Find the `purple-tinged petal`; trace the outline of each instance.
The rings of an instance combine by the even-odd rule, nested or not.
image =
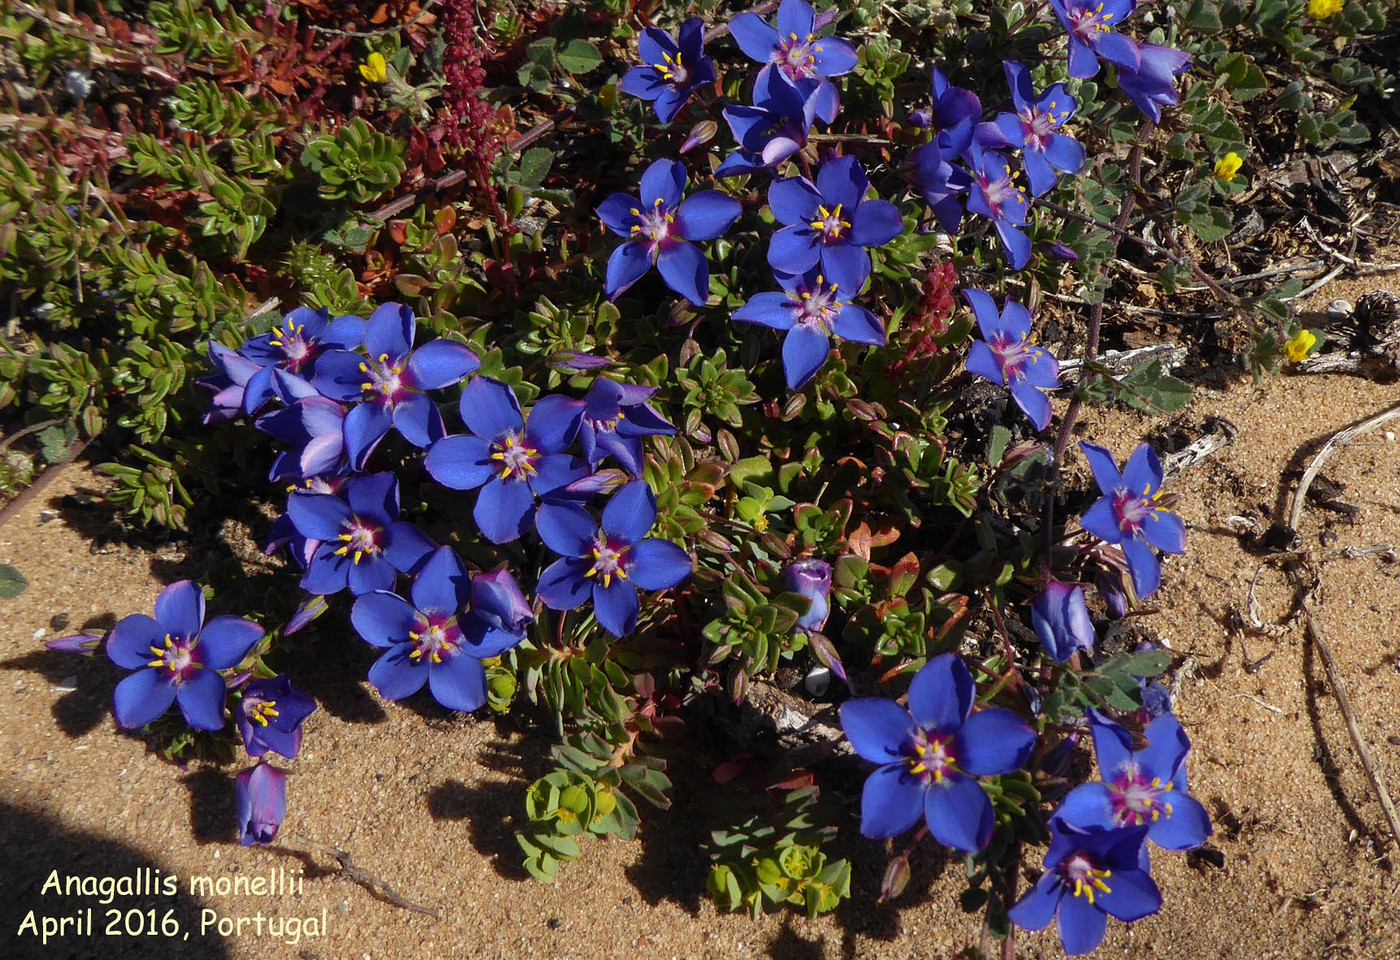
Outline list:
[[[437,549],[437,544],[412,523],[400,521],[390,524],[386,530],[386,541],[383,551],[383,557],[394,569],[407,574],[414,574],[427,556]]]
[[[458,435],[445,437],[433,444],[423,461],[428,473],[439,483],[453,490],[470,490],[482,485],[496,475],[498,468],[490,456],[490,445],[488,441],[475,436]]]
[[[1121,542],[1123,538],[1111,500],[1107,497],[1102,497],[1089,507],[1082,516],[1080,520],[1081,527],[1094,536],[1108,543],[1116,544]]]
[[[1030,363],[1022,365],[1020,369],[1021,379],[1029,385],[1047,390],[1057,388],[1059,384],[1059,362],[1054,356],[1041,348],[1030,346],[1026,350],[1031,359]]]
[[[1086,153],[1083,144],[1072,138],[1062,134],[1052,134],[1045,152],[1046,159],[1057,169],[1068,174],[1076,173],[1082,168],[1086,160]]]
[[[1153,842],[1167,850],[1179,851],[1194,849],[1202,845],[1213,833],[1209,814],[1196,799],[1185,794],[1168,794],[1173,809],[1170,813],[1150,825],[1148,836]]]
[[[428,666],[410,657],[411,644],[397,644],[381,656],[369,670],[368,679],[383,697],[390,700],[399,700],[418,692],[428,680]]]
[[[788,387],[792,390],[801,390],[816,374],[829,358],[830,344],[828,336],[812,324],[800,324],[793,327],[785,336],[782,348],[783,364]]]
[[[683,201],[676,211],[673,229],[676,235],[690,241],[706,241],[718,238],[733,224],[742,211],[742,204],[736,199],[713,189],[694,193]]]
[[[858,56],[853,46],[847,41],[833,37],[826,37],[817,41],[812,50],[815,61],[815,69],[818,74],[824,77],[840,76],[849,72],[858,64]]]
[[[495,543],[508,543],[517,539],[530,529],[533,518],[534,496],[528,484],[522,479],[513,477],[503,480],[498,478],[490,481],[483,486],[478,496],[473,515],[479,529],[485,537]]]
[[[409,385],[421,390],[441,389],[461,381],[480,367],[480,359],[473,350],[464,344],[449,339],[438,339],[429,342],[413,351],[407,362],[406,372],[411,378]]]
[[[631,236],[631,227],[639,223],[638,214],[631,212],[638,209],[639,201],[634,197],[621,193],[613,193],[595,209],[602,222],[617,235],[625,238]]]
[[[139,670],[147,667],[153,657],[152,647],[162,647],[165,638],[170,632],[166,627],[149,616],[142,614],[134,614],[123,618],[113,627],[106,640],[107,656],[117,665],[128,670]]]
[[[1032,889],[1022,896],[1018,902],[1008,911],[1008,916],[1017,926],[1030,931],[1038,931],[1044,929],[1053,918],[1065,890],[1056,873],[1046,871]]]
[[[1142,528],[1142,534],[1149,544],[1166,553],[1181,554],[1185,552],[1186,529],[1183,522],[1178,516],[1164,510],[1154,510]]]
[[[592,567],[591,563],[578,559],[567,557],[554,562],[541,574],[536,590],[538,598],[549,608],[555,610],[572,610],[586,602],[591,595],[592,579],[585,577],[585,572]]]
[[[352,624],[362,639],[374,646],[384,648],[408,642],[408,633],[421,621],[413,605],[397,595],[387,591],[366,593],[356,598],[350,617]]]
[[[396,303],[385,303],[375,310],[367,320],[365,345],[369,356],[376,358],[386,354],[391,361],[404,357],[412,348],[416,324],[414,314],[409,307]]]
[[[265,763],[260,763],[253,769],[241,772],[236,777],[235,803],[236,817],[242,845],[269,844],[274,840],[286,814],[286,777],[283,772]]]
[[[678,544],[654,538],[648,538],[637,541],[629,552],[625,569],[629,578],[638,588],[650,591],[657,591],[675,587],[689,576],[693,568],[691,557]]]
[[[664,31],[653,26],[646,26],[638,37],[638,53],[643,62],[650,64],[662,63],[665,55],[670,55],[673,59],[678,49],[675,40]]]
[[[740,48],[751,59],[760,63],[767,63],[772,61],[778,53],[779,36],[776,30],[756,14],[749,12],[737,14],[729,23],[729,32]]]
[[[356,470],[362,469],[369,457],[392,425],[394,418],[388,407],[382,403],[371,401],[361,403],[351,409],[344,421],[344,446],[347,457]]]
[[[915,825],[924,814],[925,787],[921,779],[908,773],[904,764],[889,764],[874,771],[866,781],[862,791],[860,832],[866,837],[884,839],[902,834]]]
[[[1069,75],[1075,78],[1086,79],[1094,77],[1099,71],[1100,67],[1098,59],[1090,48],[1071,34],[1069,38]]]
[[[1148,873],[1142,870],[1115,871],[1109,879],[1111,891],[1096,898],[1096,906],[1122,922],[1132,922],[1156,913],[1160,910],[1162,899],[1159,889]]]
[[[909,711],[918,725],[923,729],[944,732],[955,731],[962,727],[970,712],[975,695],[975,686],[967,668],[956,654],[948,653],[933,658],[917,673],[911,683],[908,696]]]
[[[1148,780],[1159,779],[1164,783],[1174,780],[1190,749],[1190,743],[1183,727],[1175,716],[1169,713],[1154,719],[1143,732],[1149,745],[1135,755],[1136,762]]]
[[[961,768],[973,776],[989,776],[1005,774],[1023,768],[1037,740],[1034,730],[1020,717],[1008,710],[995,708],[983,710],[970,715],[955,739],[957,746],[954,753]]]
[[[1009,387],[1012,397],[1037,430],[1044,430],[1052,420],[1052,409],[1049,400],[1038,388],[1023,380],[1017,380]]]
[[[849,303],[841,309],[832,325],[832,332],[837,336],[848,341],[875,346],[882,346],[886,344],[887,338],[884,327],[871,311],[858,305]]]
[[[541,497],[548,495],[581,479],[588,474],[587,465],[582,459],[568,454],[549,454],[539,457],[535,462],[536,473],[528,478],[528,484],[535,495]]]
[[[249,379],[244,389],[242,406],[244,412],[251,415],[255,413],[275,397],[273,382],[274,367],[266,366],[254,373]]]
[[[537,513],[536,528],[541,538],[550,549],[565,557],[577,558],[587,556],[591,550],[599,529],[591,514],[579,504],[564,502],[546,502],[539,507]]]
[[[635,628],[640,606],[636,588],[627,581],[617,578],[606,587],[600,582],[594,582],[592,591],[594,613],[598,623],[616,637],[628,636]]]
[[[888,243],[903,233],[904,223],[897,207],[888,201],[878,200],[869,200],[858,204],[851,216],[851,227],[849,238],[852,243],[862,247],[877,247]]]
[[[240,663],[252,648],[265,634],[263,627],[253,621],[230,615],[225,615],[213,619],[205,625],[199,637],[198,645],[205,667],[211,670],[227,669]]]
[[[365,381],[364,372],[360,369],[365,360],[360,354],[346,350],[329,350],[321,355],[316,362],[312,383],[322,395],[339,402],[359,401],[364,392],[362,385]]]
[[[534,619],[532,609],[509,570],[503,569],[478,575],[471,582],[470,601],[473,612],[496,631],[520,639]],[[479,659],[496,653],[482,654],[478,652]]]
[[[615,299],[629,288],[650,269],[652,261],[647,244],[640,242],[626,242],[617,247],[610,256],[607,266],[605,285],[606,293],[609,299]]]
[[[1058,179],[1056,172],[1043,151],[1036,149],[1026,149],[1022,155],[1023,164],[1027,178],[1027,184],[1032,197],[1040,197],[1054,187]]]
[[[1032,248],[1031,242],[1026,234],[1006,220],[998,219],[995,224],[997,234],[1008,262],[1013,270],[1022,270],[1029,261]],[[1019,222],[1024,223],[1024,207],[1019,205],[1009,208],[1011,212],[1021,211]],[[1003,208],[1003,216],[1008,215],[1008,208]]]
[[[412,584],[410,594],[413,605],[418,611],[438,613],[455,614],[469,603],[471,592],[471,580],[461,560],[450,546],[441,546],[428,556],[419,569]]]
[[[643,539],[655,523],[657,511],[655,497],[645,480],[636,480],[629,483],[611,497],[605,506],[602,515],[601,528],[608,537],[626,544],[634,544]]]
[[[1114,779],[1132,763],[1131,741],[1128,732],[1121,726],[1113,722],[1098,711],[1092,709],[1087,712],[1095,748],[1095,753],[1102,778],[1106,781]]]
[[[463,390],[459,406],[459,412],[467,428],[478,437],[488,441],[497,441],[509,434],[519,433],[524,428],[524,420],[520,406],[512,389],[504,383],[489,377],[479,376],[472,380]]]
[[[984,341],[979,340],[972,343],[966,362],[966,368],[968,372],[986,379],[999,385],[1005,385],[1005,375],[1001,365],[993,351]]]
[[[703,306],[709,297],[709,274],[707,262],[702,252],[692,244],[684,241],[669,241],[664,244],[657,258],[657,267],[667,286],[697,306]]]
[[[1163,477],[1163,472],[1156,454],[1148,443],[1141,443],[1130,456],[1124,467],[1122,478],[1122,483],[1129,493],[1138,496],[1146,496],[1160,488]]]
[[[429,665],[428,677],[431,693],[438,703],[449,709],[464,712],[473,712],[486,702],[486,675],[480,660],[462,653],[446,657],[441,663]]]
[[[995,815],[989,798],[976,779],[954,772],[948,772],[941,783],[929,784],[924,799],[924,815],[933,839],[942,845],[968,853],[976,853],[985,848],[991,837],[995,824]]]
[[[571,444],[578,431],[584,407],[582,402],[557,394],[552,394],[540,398],[531,409],[525,430],[527,444],[544,454],[560,453]]]
[[[1154,594],[1160,585],[1161,573],[1160,563],[1152,549],[1144,540],[1135,537],[1122,539],[1121,545],[1132,579],[1134,591],[1140,601]]]
[[[220,730],[225,725],[224,714],[226,688],[222,676],[210,669],[203,669],[175,687],[175,696],[180,710],[187,724],[193,728],[203,730]]]
[[[1141,65],[1141,55],[1137,44],[1129,38],[1112,30],[1097,33],[1097,39],[1093,46],[1096,55],[1128,71],[1137,72]]]
[[[652,208],[658,198],[667,210],[673,210],[681,201],[687,179],[684,165],[677,161],[661,159],[650,164],[640,178],[640,199],[644,210]]]
[[[205,616],[205,602],[202,589],[191,581],[181,580],[167,586],[155,600],[155,618],[171,635],[184,638],[193,638],[198,635]]]
[[[1063,949],[1067,955],[1075,956],[1093,952],[1101,943],[1106,931],[1106,914],[1088,902],[1087,898],[1067,894],[1061,898],[1058,914],[1058,929]]]
[[[437,405],[426,395],[419,393],[412,393],[396,404],[393,410],[393,424],[406,441],[418,448],[426,448],[446,434],[445,424]]]
[[[155,669],[141,669],[120,681],[114,691],[114,711],[118,724],[127,729],[140,728],[160,717],[169,707],[175,698],[175,687],[162,679]]]
[[[781,223],[787,226],[806,225],[818,215],[818,207],[823,201],[822,196],[810,181],[802,177],[793,177],[774,181],[768,189],[768,203],[773,216]]]
[[[857,698],[842,704],[839,713],[843,730],[852,747],[862,758],[878,764],[897,763],[905,759],[901,747],[914,740],[917,728],[909,712],[893,701],[879,698]]]

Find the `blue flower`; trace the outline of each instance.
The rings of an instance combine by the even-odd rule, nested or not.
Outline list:
[[[769,188],[768,199],[773,216],[785,226],[771,236],[767,261],[778,272],[802,275],[820,264],[822,275],[854,294],[860,290],[870,272],[870,260],[866,249],[888,243],[903,232],[904,224],[897,208],[889,201],[864,199],[870,184],[860,164],[854,157],[840,157],[825,164],[818,172],[815,184],[800,176],[775,181]]]
[[[584,507],[571,503],[547,503],[540,508],[537,526],[540,536],[551,549],[562,556],[541,574],[537,589],[539,599],[553,610],[573,610],[592,598],[597,622],[615,636],[625,636],[635,629],[639,608],[638,588],[654,591],[672,588],[689,576],[693,565],[690,556],[677,544],[645,536],[654,524],[657,512],[654,495],[644,480],[635,480],[622,487],[605,505],[599,525]]]
[[[628,239],[612,253],[607,266],[606,293],[613,300],[635,283],[655,264],[667,286],[698,306],[708,300],[709,274],[706,259],[692,241],[714,240],[723,234],[741,214],[740,201],[713,190],[699,191],[682,202],[687,179],[683,164],[663,159],[651,163],[640,179],[640,200],[621,193],[610,196],[596,209],[601,221],[614,233]]]
[[[431,555],[411,585],[411,603],[388,591],[376,591],[357,598],[350,619],[363,640],[386,651],[371,668],[368,677],[383,696],[394,701],[410,696],[427,684],[437,702],[449,709],[468,712],[478,709],[487,699],[486,676],[482,661],[500,655],[520,642],[533,619],[523,595],[507,570],[471,577],[451,548],[444,545]]]
[[[932,126],[937,132],[947,131],[966,121],[971,121],[969,129],[981,119],[982,107],[979,98],[972,91],[952,85],[946,76],[935,66],[932,71]]]
[[[999,315],[992,297],[986,291],[964,288],[964,296],[973,309],[983,339],[972,343],[966,363],[969,372],[1009,387],[1012,397],[1039,431],[1050,423],[1052,413],[1050,403],[1043,391],[1058,387],[1058,361],[1054,356],[1029,342],[1031,318],[1026,307],[1008,298]]]
[[[279,387],[279,393],[291,400],[291,405],[259,417],[254,426],[287,444],[291,448],[277,454],[269,473],[269,480],[276,481],[290,479],[301,480],[324,475],[339,475],[349,471],[350,465],[345,448],[343,427],[348,412],[342,404],[320,395],[305,381],[278,371],[275,382]]]
[[[208,347],[209,359],[219,372],[197,380],[198,385],[214,390],[215,394],[208,409],[203,416],[203,422],[207,424],[234,418],[244,411],[248,383],[263,367],[235,351],[216,342],[211,342]]]
[[[813,7],[804,0],[782,0],[776,19],[776,29],[752,12],[741,13],[729,22],[730,33],[745,54],[754,60],[765,65],[760,72],[757,83],[764,84],[770,74],[780,72],[792,83],[814,79],[819,79],[818,114],[825,123],[831,123],[839,109],[839,97],[833,85],[823,78],[849,73],[857,64],[857,53],[849,42],[833,37],[816,38],[816,19]]]
[[[1066,662],[1077,649],[1092,654],[1096,637],[1087,607],[1082,587],[1051,579],[1041,593],[1031,602],[1032,625],[1047,654],[1056,662]]]
[[[882,346],[887,342],[884,326],[868,309],[849,302],[857,290],[827,280],[816,267],[801,275],[778,274],[777,278],[785,292],[759,293],[733,314],[735,320],[763,325],[785,332],[782,354],[787,384],[791,390],[801,389],[814,377],[829,357],[831,335],[862,344]]]
[[[1045,871],[1035,885],[1009,912],[1010,920],[1025,930],[1041,930],[1057,917],[1059,935],[1066,955],[1079,955],[1092,952],[1103,940],[1109,915],[1128,923],[1158,912],[1162,895],[1146,869],[1143,847],[1148,828],[1143,827],[1124,829],[1080,829],[1057,818],[1050,819],[1051,841],[1044,863]]]
[[[286,814],[286,774],[264,762],[236,775],[235,806],[241,845],[269,845],[274,840]]]
[[[310,374],[318,357],[328,349],[355,350],[365,342],[366,320],[356,316],[342,316],[328,323],[328,311],[303,307],[292,311],[271,332],[252,338],[240,348],[239,353],[260,365],[262,369],[249,380],[246,388],[245,411],[251,413],[278,394],[273,380],[275,372],[284,370],[303,377]]]
[[[967,149],[973,176],[967,208],[971,212],[992,219],[1005,255],[1013,270],[1023,269],[1031,257],[1031,241],[1020,228],[1026,224],[1029,203],[1023,189],[1014,183],[1015,177],[1002,154],[983,149],[975,140]]]
[[[871,698],[851,699],[839,709],[843,728],[858,756],[881,765],[867,780],[862,795],[862,835],[878,839],[893,837],[910,829],[923,817],[933,838],[943,845],[974,854],[986,847],[993,833],[995,818],[991,801],[975,777],[1005,774],[1023,767],[1037,739],[1030,726],[1007,709],[987,709],[972,714],[976,691],[970,672],[954,653],[934,657],[916,674],[909,689],[907,710],[890,700]]]
[[[398,481],[390,472],[349,478],[345,483],[340,496],[313,492],[293,492],[288,499],[288,516],[299,535],[318,542],[300,586],[309,593],[323,595],[335,593],[348,587],[354,595],[392,588],[398,573],[410,573],[436,546],[412,524],[397,520],[399,509]]]
[[[657,392],[657,388],[620,384],[603,377],[598,377],[584,396],[579,435],[585,458],[592,467],[596,467],[605,456],[611,456],[626,470],[634,476],[640,476],[643,469],[642,438],[646,436],[676,434],[676,427],[659,414],[648,401]]]
[[[544,396],[533,406],[527,423],[512,389],[505,383],[478,376],[463,390],[459,410],[471,435],[453,435],[435,442],[424,461],[427,471],[441,484],[457,491],[482,487],[473,513],[480,531],[495,543],[512,542],[532,527],[536,500],[583,477],[587,472],[583,461],[564,453],[578,432],[583,404],[559,395]]]
[[[930,142],[921,146],[912,152],[909,158],[908,174],[934,212],[942,228],[949,234],[957,230],[963,214],[963,208],[960,196],[966,193],[973,180],[967,171],[950,163],[969,149],[973,136],[973,123],[969,120],[964,120],[953,127],[942,131]]]
[[[715,177],[722,178],[737,176],[776,166],[803,148],[821,109],[822,83],[814,79],[791,82],[780,71],[772,71],[755,84],[753,106],[731,105],[722,111],[738,146],[715,171]]]
[[[1105,542],[1121,545],[1138,599],[1144,599],[1156,591],[1160,584],[1160,564],[1151,547],[1173,554],[1185,552],[1185,527],[1180,518],[1170,512],[1170,503],[1160,489],[1163,475],[1157,456],[1146,443],[1141,444],[1130,457],[1120,475],[1113,456],[1106,448],[1082,441],[1080,447],[1086,457],[1103,496],[1088,508],[1080,522],[1084,529]]]
[[[413,349],[416,319],[410,307],[390,302],[376,309],[367,322],[365,341],[368,358],[347,350],[326,351],[317,363],[312,382],[321,394],[340,402],[362,401],[350,411],[344,422],[345,449],[354,469],[361,470],[374,448],[392,426],[412,445],[424,449],[446,432],[436,404],[424,392],[458,383],[481,366],[477,355],[464,344],[442,338]]]
[[[1032,85],[1029,71],[1019,63],[1008,62],[1004,65],[1016,112],[999,114],[995,123],[1010,145],[1022,149],[1022,158],[1032,196],[1040,196],[1052,188],[1057,180],[1056,171],[1073,174],[1086,162],[1083,144],[1057,131],[1077,109],[1077,102],[1061,83],[1051,86],[1037,100]]]
[[[1137,69],[1121,66],[1118,75],[1119,87],[1141,111],[1155,122],[1160,122],[1162,105],[1175,106],[1178,102],[1175,77],[1190,66],[1190,55],[1178,50],[1145,43],[1138,45],[1141,60]]]
[[[284,674],[272,678],[252,681],[245,685],[235,715],[237,726],[249,757],[258,758],[271,751],[290,759],[298,754],[302,739],[302,723],[317,707],[309,696],[293,687]]]
[[[205,600],[200,586],[184,579],[165,588],[155,601],[154,618],[141,614],[125,617],[113,628],[106,641],[107,656],[121,668],[136,671],[118,683],[113,697],[117,723],[128,729],[139,728],[159,718],[175,701],[189,727],[215,731],[224,727],[225,681],[217,671],[238,665],[265,632],[258,624],[234,616],[221,616],[205,624]]]
[[[1074,826],[1111,828],[1147,826],[1147,838],[1165,849],[1176,851],[1198,848],[1212,833],[1210,818],[1202,804],[1187,793],[1186,757],[1190,749],[1190,742],[1178,719],[1170,713],[1160,715],[1142,731],[1148,746],[1133,752],[1130,732],[1092,708],[1088,712],[1102,782],[1080,784],[1067,795],[1056,815]]]
[[[810,603],[808,611],[797,619],[796,628],[805,632],[821,631],[829,614],[829,596],[832,579],[832,569],[829,563],[821,559],[811,558],[790,563],[783,571],[784,587],[790,592],[796,593],[808,599]]]
[[[704,24],[700,18],[690,18],[681,25],[677,40],[658,28],[646,26],[638,40],[638,50],[644,64],[630,69],[618,85],[620,91],[652,103],[660,123],[669,123],[695,90],[715,83],[716,75],[712,60],[704,55]]]
[[[1136,0],[1050,0],[1052,8],[1068,34],[1069,72],[1071,77],[1086,79],[1095,76],[1099,70],[1099,56],[1123,68],[1137,69],[1140,63],[1137,45],[1130,39],[1116,32],[1115,28],[1125,20],[1135,8]]]

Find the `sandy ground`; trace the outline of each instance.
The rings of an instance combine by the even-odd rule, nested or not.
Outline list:
[[[102,480],[73,467],[0,528],[0,562],[18,565],[32,585],[0,613],[0,957],[474,958],[583,957],[952,957],[976,942],[980,922],[956,909],[960,865],[929,856],[897,903],[874,905],[883,859],[877,844],[853,838],[855,899],[828,918],[780,914],[759,919],[717,914],[703,894],[704,867],[691,851],[704,832],[683,786],[672,812],[648,815],[640,843],[596,841],[548,887],[524,877],[513,835],[525,785],[542,771],[548,736],[524,731],[523,721],[464,718],[380,700],[361,678],[370,654],[353,638],[318,645],[306,655],[337,658],[313,692],[328,705],[308,721],[303,755],[289,765],[291,810],[277,846],[242,849],[233,838],[232,780],[220,772],[165,763],[114,724],[108,703],[119,672],[107,662],[45,652],[41,640],[150,608],[161,587],[214,561],[177,544],[125,543],[81,495]],[[1101,958],[1380,958],[1400,956],[1399,880],[1382,810],[1353,750],[1323,669],[1290,609],[1293,595],[1280,559],[1250,548],[1244,517],[1262,529],[1285,514],[1297,473],[1326,438],[1399,402],[1400,388],[1347,377],[1284,377],[1257,388],[1246,380],[1200,385],[1192,404],[1169,420],[1121,412],[1094,412],[1082,430],[1123,457],[1146,435],[1163,447],[1194,436],[1208,416],[1227,417],[1238,429],[1237,442],[1175,484],[1190,531],[1187,555],[1169,562],[1149,625],[1186,661],[1179,675],[1178,712],[1193,740],[1191,787],[1215,818],[1214,857],[1155,854],[1153,870],[1166,896],[1161,914],[1128,927],[1111,923]],[[1330,640],[1382,778],[1400,795],[1400,565],[1382,553],[1346,558],[1338,550],[1400,543],[1400,420],[1345,447],[1323,471],[1355,513],[1309,506],[1299,531],[1321,584],[1313,599],[1323,634]],[[143,877],[176,875],[176,890],[115,897],[44,890],[48,876]],[[440,920],[386,904],[334,870],[322,844],[333,844],[408,900],[440,910]],[[290,886],[271,893],[190,892],[190,880],[280,877]],[[45,946],[19,931],[26,918],[88,917],[93,931],[71,925]],[[1060,956],[1053,932],[1020,938],[1021,957]],[[1265,631],[1234,630],[1257,571],[1256,611]],[[315,918],[324,928],[291,944],[287,918]],[[166,919],[169,935],[119,935]],[[283,920],[283,936],[256,929],[259,915]],[[217,915],[228,934],[202,923]]]

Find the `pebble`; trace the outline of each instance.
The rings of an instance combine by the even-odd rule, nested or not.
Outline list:
[[[55,691],[67,693],[77,690],[77,677],[74,675],[62,679],[52,687]]]
[[[47,629],[42,627],[35,630],[32,634],[31,639],[35,641],[43,640],[47,633]]]
[[[1388,442],[1394,442],[1396,439],[1396,434],[1392,431],[1385,431],[1384,434],[1385,440]]]
[[[1328,317],[1333,320],[1343,320],[1351,316],[1355,309],[1352,303],[1344,299],[1336,299],[1329,304],[1327,310]]]
[[[825,694],[830,687],[831,677],[830,670],[824,666],[816,666],[804,677],[804,687],[810,695],[819,697]]]

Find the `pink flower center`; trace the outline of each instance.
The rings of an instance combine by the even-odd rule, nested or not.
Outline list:
[[[169,682],[179,684],[187,681],[203,667],[196,649],[197,645],[197,638],[174,637],[170,634],[165,634],[163,645],[152,645],[149,649],[156,657],[147,665],[158,670],[168,670],[170,674],[168,678]]]
[[[519,432],[513,432],[506,435],[503,439],[492,444],[493,449],[491,459],[498,461],[502,467],[499,479],[509,479],[513,477],[517,480],[523,480],[536,473],[537,469],[535,462],[539,458],[538,450],[524,445]]]
[[[1111,876],[1111,871],[1100,867],[1087,853],[1079,852],[1067,858],[1058,868],[1067,885],[1072,884],[1072,892],[1075,897],[1084,896],[1091,906],[1094,902],[1096,893],[1112,893],[1111,889],[1104,880]]]
[[[1172,805],[1165,800],[1165,796],[1174,788],[1171,782],[1163,784],[1159,777],[1149,780],[1133,763],[1108,785],[1110,794],[1110,803],[1116,825],[1134,827],[1159,820],[1162,815],[1171,817]]]
[[[818,217],[809,222],[809,226],[819,234],[823,243],[836,242],[845,239],[844,233],[850,229],[850,222],[842,218],[842,205],[838,203],[833,209],[829,210],[823,205],[818,205]]]
[[[633,225],[630,231],[633,237],[650,241],[650,253],[654,260],[660,250],[661,243],[670,237],[675,217],[674,213],[668,211],[661,198],[656,198],[652,210],[644,212],[637,208],[631,208],[630,213],[640,221]]]
[[[1038,361],[1038,353],[1032,349],[1027,338],[1014,339],[1005,335],[998,335],[987,343],[1000,365],[1007,385],[1024,378],[1024,367]]]
[[[382,553],[381,538],[384,530],[380,527],[364,521],[357,517],[353,517],[344,526],[345,531],[338,535],[338,539],[344,544],[334,552],[338,557],[353,553],[353,563],[358,564],[365,554],[375,558]]]
[[[626,565],[630,554],[630,546],[616,542],[600,531],[592,549],[593,565],[585,574],[586,577],[599,577],[605,589],[609,587],[613,577],[623,580],[627,579]]]
[[[1087,45],[1091,45],[1100,33],[1108,32],[1113,28],[1108,23],[1115,18],[1112,13],[1103,14],[1103,2],[1099,2],[1091,7],[1088,3],[1078,3],[1068,11],[1073,31],[1077,38]]]
[[[274,329],[269,344],[281,348],[286,358],[288,369],[296,371],[310,358],[313,352],[313,345],[303,336],[304,324],[295,324],[289,319],[285,327]]]
[[[400,401],[410,392],[402,382],[405,365],[404,361],[391,362],[388,354],[381,354],[377,359],[359,364],[360,371],[366,375],[366,381],[361,384],[362,391],[368,395],[365,399],[376,399],[391,405]]]
[[[814,326],[825,334],[830,334],[832,325],[841,308],[837,296],[838,286],[835,284],[825,285],[823,276],[818,275],[814,289],[799,288],[797,295],[798,300],[788,302],[795,310],[796,322]]]
[[[906,760],[909,773],[921,778],[926,782],[941,783],[946,774],[955,771],[956,758],[951,749],[952,735],[942,735],[920,730],[907,749],[909,755]]]
[[[438,613],[431,613],[421,616],[417,624],[418,630],[408,632],[408,638],[414,649],[410,651],[409,658],[417,662],[437,664],[458,652],[461,644],[461,632],[456,622],[455,616]]]
[[[1022,206],[1026,205],[1026,198],[1023,190],[1015,184],[1015,175],[1009,166],[1003,166],[1004,175],[994,180],[984,175],[979,177],[979,183],[994,218],[1002,218],[1002,210],[1005,205]]]
[[[820,47],[814,44],[815,36],[809,33],[803,40],[794,33],[789,33],[788,37],[781,40],[773,59],[788,78],[795,80],[808,78],[816,75],[815,53],[820,51]]]

